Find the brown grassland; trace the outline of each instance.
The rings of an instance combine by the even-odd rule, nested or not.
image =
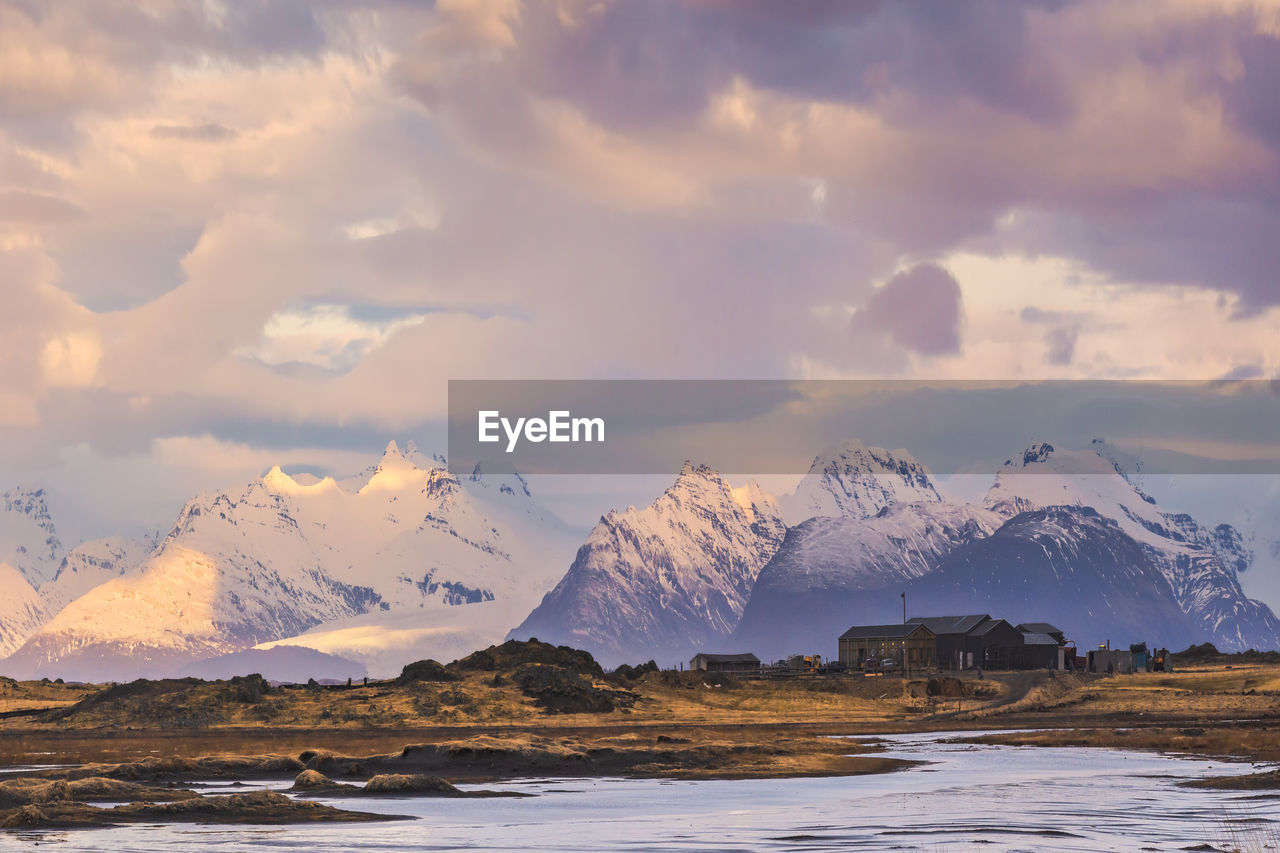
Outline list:
[[[7,776],[0,783],[0,825],[70,825],[103,818],[102,811],[80,811],[74,790],[39,783],[81,781],[81,793],[114,779],[139,786],[134,807],[110,820],[231,820],[199,802],[164,805],[172,815],[156,817],[156,785],[182,798],[183,786],[199,780],[285,778],[352,791],[340,782],[371,780],[426,796],[448,795],[451,782],[483,782],[539,775],[622,775],[675,778],[738,778],[875,773],[900,769],[908,763],[882,756],[875,740],[852,742],[826,735],[930,731],[973,731],[979,742],[1148,749],[1258,761],[1280,761],[1280,664],[1216,660],[1170,672],[1109,676],[1043,672],[989,673],[983,678],[815,675],[765,681],[654,671],[605,676],[587,655],[539,644],[504,644],[450,665],[425,664],[395,680],[349,685],[269,685],[255,677],[216,682],[173,680],[106,686],[0,681],[0,765],[69,765]],[[246,821],[349,819],[355,813],[293,808],[294,799],[244,801]],[[1280,787],[1276,773],[1259,773],[1241,780],[1210,780],[1207,785]]]

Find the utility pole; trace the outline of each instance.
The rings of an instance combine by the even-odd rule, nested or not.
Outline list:
[[[903,607],[903,623],[904,631],[902,643],[903,665],[903,675],[905,681],[909,678],[908,669],[907,636],[907,612],[905,596],[905,590],[901,595]]]

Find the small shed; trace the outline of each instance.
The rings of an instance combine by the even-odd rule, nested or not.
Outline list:
[[[912,668],[931,668],[937,665],[937,637],[926,625],[915,623],[851,627],[838,638],[839,660],[848,669],[862,669],[867,659],[892,659],[895,663]]]
[[[1065,669],[1065,664],[1061,651],[1063,647],[1057,638],[1047,633],[1033,633],[1023,632],[1023,648],[1016,656],[1015,668],[1048,669]]]
[[[754,673],[759,671],[760,665],[759,659],[753,653],[723,654],[699,653],[690,660],[690,669],[711,672],[738,673]]]

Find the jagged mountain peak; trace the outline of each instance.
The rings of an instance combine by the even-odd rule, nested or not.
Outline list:
[[[857,439],[851,439],[826,449],[817,455],[793,495],[786,496],[779,501],[788,525],[793,525],[815,516],[849,516],[858,518],[872,516],[888,505],[896,503],[938,502],[942,500],[927,468],[906,451],[869,446]]]
[[[686,462],[672,484],[647,507],[608,512],[591,532],[562,580],[511,636],[550,638],[588,649],[611,665],[639,654],[671,661],[685,657],[702,644],[721,641],[736,624],[759,569],[780,545],[786,530],[773,499],[754,482],[735,489],[712,467]]]
[[[38,588],[51,579],[62,556],[63,546],[50,511],[48,495],[43,487],[31,485],[19,485],[0,494],[0,561],[5,561],[22,574],[33,587]]]
[[[412,446],[405,453],[393,441],[376,464],[344,482],[287,473],[280,464],[247,483],[189,499],[164,539],[155,548],[103,541],[69,556],[59,577],[41,597],[54,616],[35,631],[14,631],[9,643],[25,641],[8,662],[15,672],[101,677],[109,665],[113,676],[132,677],[195,659],[277,641],[338,651],[394,672],[408,660],[454,654],[500,639],[559,580],[579,540],[572,530],[531,501],[511,498],[498,477],[485,484],[463,483],[443,467],[416,464]],[[299,637],[313,628],[339,622],[344,625]]]
[[[337,489],[336,481],[330,476],[326,476],[321,479],[310,478],[313,482],[303,482],[303,475],[292,476],[284,472],[279,465],[274,465],[262,479],[263,484],[271,491],[279,494],[292,495],[314,494],[332,489]]]
[[[1052,507],[1090,508],[1115,521],[1123,532],[1137,542],[1166,577],[1178,601],[1202,637],[1210,639],[1224,649],[1242,650],[1250,645],[1265,647],[1280,645],[1280,623],[1265,605],[1247,598],[1240,585],[1237,572],[1248,568],[1252,556],[1238,532],[1226,524],[1210,530],[1186,514],[1168,512],[1126,476],[1122,460],[1105,442],[1095,441],[1086,449],[1064,450],[1045,443],[1035,444],[1001,468],[987,494],[984,506],[1008,516]]]

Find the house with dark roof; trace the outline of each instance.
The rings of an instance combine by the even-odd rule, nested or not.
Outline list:
[[[838,653],[840,662],[848,669],[862,669],[867,660],[881,661],[887,659],[910,669],[929,669],[937,666],[937,651],[936,634],[926,626],[916,623],[899,623],[886,625],[854,626],[838,637]]]
[[[723,654],[699,653],[690,660],[690,669],[711,672],[738,673],[754,673],[759,671],[760,665],[759,659],[753,653]]]
[[[956,670],[976,668],[1000,669],[1057,668],[1061,666],[1059,648],[1064,644],[1057,639],[1062,633],[1047,623],[1024,623],[1016,627],[1006,620],[994,618],[987,613],[956,616],[916,617],[908,621],[929,627],[937,637],[937,664],[944,669]]]
[[[920,624],[927,627],[935,634],[937,641],[936,659],[940,668],[952,670],[965,669],[982,665],[982,648],[976,648],[977,656],[975,661],[975,648],[970,639],[971,633],[980,626],[993,620],[988,614],[958,616],[918,617],[910,619],[909,623]]]
[[[1016,625],[1017,629],[1025,634],[1044,634],[1053,637],[1059,644],[1066,645],[1066,640],[1065,633],[1050,623],[1040,622],[1029,622]]]

